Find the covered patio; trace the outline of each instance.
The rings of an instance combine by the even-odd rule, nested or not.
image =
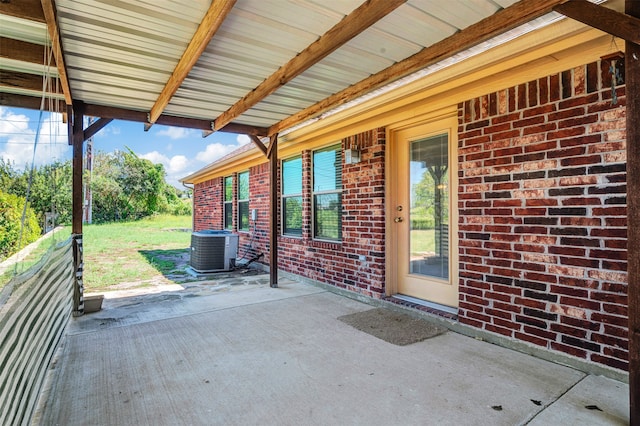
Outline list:
[[[0,105],[57,111],[64,115],[73,152],[74,317],[59,357],[53,365],[50,394],[38,415],[42,424],[246,423],[323,424],[348,419],[354,424],[432,423],[546,424],[584,418],[588,424],[640,423],[640,327],[638,274],[640,270],[640,145],[638,136],[640,79],[640,3],[634,1],[530,0],[429,1],[425,0],[273,1],[243,0],[176,2],[12,0],[0,2]],[[585,48],[583,64],[602,59],[602,51],[624,56],[626,93],[625,222],[628,232],[628,278],[623,310],[630,333],[615,355],[628,354],[629,386],[449,332],[402,348],[380,342],[336,320],[371,306],[280,277],[278,269],[279,153],[297,153],[329,135],[322,128],[330,128],[340,139],[387,126],[390,115],[396,122],[426,114],[415,106],[428,98],[433,115],[452,105],[438,103],[445,92],[457,94],[457,105],[488,92],[487,84],[503,78],[506,87],[528,84],[530,64],[559,74],[576,65],[576,50]],[[248,134],[252,139],[251,165],[266,161],[268,224],[263,236],[268,242],[269,286],[195,297],[180,297],[171,308],[162,301],[140,314],[137,303],[83,318],[82,269],[83,150],[85,141],[115,119],[141,122],[141,130],[160,124],[202,130],[204,138],[217,131]],[[392,206],[384,205],[385,227],[392,225]],[[27,409],[9,415],[24,422],[32,413]],[[7,386],[3,408],[14,406]],[[478,105],[477,111],[498,109],[495,99],[492,105]],[[41,383],[22,384],[36,395]],[[534,326],[547,327],[544,311]],[[521,99],[538,95],[523,88]],[[85,129],[85,116],[98,118]],[[382,182],[387,195],[394,189]],[[522,42],[526,34],[534,44]]]
[[[562,424],[623,425],[628,423],[627,383],[593,375],[449,331],[416,343],[400,347],[341,322],[340,317],[377,308],[318,287],[279,277],[279,289],[272,289],[266,283],[179,290],[141,296],[109,296],[102,311],[75,318],[49,373],[43,399],[36,416],[37,424],[92,425],[218,425],[241,424],[317,425],[349,424],[354,425],[434,424],[441,425],[539,425]]]

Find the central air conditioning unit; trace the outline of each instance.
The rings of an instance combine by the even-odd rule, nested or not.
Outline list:
[[[190,266],[197,272],[203,273],[208,272],[228,271],[234,268],[238,249],[238,235],[234,234],[230,231],[222,230],[205,230],[192,233],[191,240],[191,249]]]

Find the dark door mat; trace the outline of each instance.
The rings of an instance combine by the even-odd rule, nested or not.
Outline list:
[[[443,333],[448,330],[446,328],[437,326],[422,319],[416,318],[404,313],[399,313],[382,308],[377,308],[339,317],[338,319],[361,331],[365,332],[378,338],[396,345],[403,346],[422,341]]]

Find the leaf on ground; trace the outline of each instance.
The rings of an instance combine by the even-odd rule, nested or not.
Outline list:
[[[495,406],[491,406],[491,408],[497,411],[502,411],[503,407],[500,405],[493,405]]]
[[[596,405],[588,405],[584,407],[587,409],[590,410],[604,411],[601,409]]]
[[[537,400],[531,399],[531,402],[537,406],[539,406],[543,403],[539,400]]]

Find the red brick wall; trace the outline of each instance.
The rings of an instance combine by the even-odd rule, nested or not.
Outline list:
[[[194,231],[198,231],[208,229],[223,229],[223,202],[224,198],[223,185],[223,178],[215,178],[195,185],[193,197],[194,201],[194,207],[193,211],[194,219]]]
[[[373,297],[380,298],[384,293],[385,257],[384,181],[385,141],[385,130],[381,128],[355,135],[342,141],[343,150],[356,143],[360,149],[362,161],[356,164],[346,165],[343,159],[342,226],[342,242],[315,241],[312,237],[311,206],[312,185],[311,168],[311,151],[303,151],[303,222],[301,238],[279,237],[279,268],[286,271]],[[240,234],[239,258],[250,260],[261,254],[260,263],[269,264],[269,164],[266,162],[250,169],[250,209],[257,209],[257,221],[250,221],[250,232],[237,231],[234,207],[234,231]],[[194,193],[196,202],[194,210],[196,229],[221,229],[223,224],[223,178],[218,178],[196,185]],[[236,202],[236,193],[234,189],[234,206]]]
[[[625,98],[622,78],[616,82],[616,99],[612,99],[610,62],[604,60],[467,101],[459,106],[459,184],[460,322],[489,331],[616,368],[627,369],[627,331]]]
[[[379,128],[350,137],[342,140],[343,150],[357,144],[361,153],[361,161],[356,164],[346,165],[343,157],[342,228],[342,242],[337,243],[312,240],[311,205],[311,151],[303,151],[303,238],[279,237],[279,267],[286,271],[372,297],[379,298],[384,295],[385,216],[384,211],[384,194],[385,128]]]
[[[268,250],[269,244],[269,163],[264,163],[254,167],[249,170],[249,207],[250,211],[249,232],[239,232],[239,259],[249,261],[262,254],[259,261],[268,264],[269,260]],[[251,220],[251,210],[257,209],[257,221]]]
[[[249,210],[257,209],[257,221],[250,220],[249,232],[237,231],[237,173],[232,173],[233,181],[233,231],[239,234],[238,260],[242,259],[248,261],[262,253],[261,260],[268,264],[269,212],[269,189],[268,162],[249,169]],[[224,178],[220,177],[196,184],[194,190],[194,222],[196,231],[208,229],[223,229],[224,223]]]

